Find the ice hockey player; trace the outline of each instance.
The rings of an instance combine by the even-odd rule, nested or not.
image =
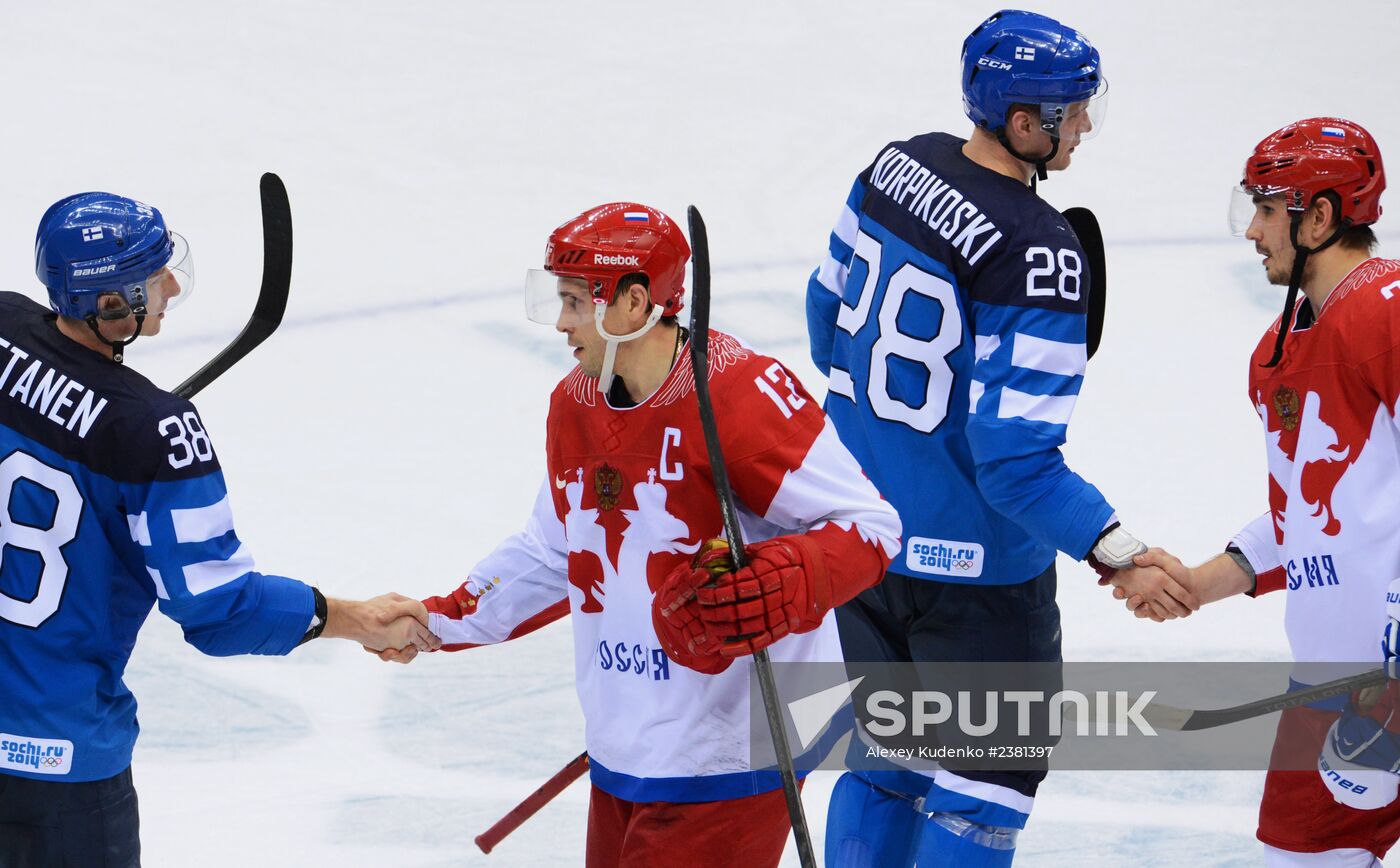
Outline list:
[[[826,407],[843,441],[902,518],[904,541],[886,579],[837,612],[847,661],[1058,662],[1061,648],[1054,562],[1057,550],[1089,561],[1105,576],[1141,592],[1167,617],[1186,616],[1197,605],[1192,595],[1159,570],[1134,568],[1131,557],[1146,548],[1120,526],[1114,510],[1096,488],[1066,467],[1060,450],[1086,367],[1086,316],[1093,279],[1081,244],[1064,218],[1034,192],[1034,182],[1069,166],[1081,143],[1096,132],[1106,86],[1097,49],[1079,32],[1043,15],[1005,9],[979,24],[962,46],[964,108],[974,127],[968,140],[936,132],[888,144],[854,183],[830,237],[829,254],[808,283],[807,310],[812,357],[830,381]],[[955,769],[946,765],[930,776],[901,769],[852,771],[837,782],[828,817],[825,858],[832,866],[1009,866],[1044,772]]]
[[[160,389],[120,361],[126,347],[140,335],[158,335],[167,309],[191,289],[193,272],[187,243],[167,228],[160,211],[129,198],[94,192],[64,198],[43,214],[36,241],[36,268],[54,312],[17,293],[0,293],[0,753],[0,866],[126,868],[139,865],[139,820],[130,764],[137,734],[136,701],[122,679],[139,630],[153,605],[180,624],[189,643],[209,655],[284,654],[317,635],[345,637],[373,647],[435,647],[421,603],[394,594],[364,602],[328,599],[302,581],[256,572],[252,557],[235,532],[225,482],[210,437],[192,403]]]
[[[1270,283],[1289,287],[1284,313],[1262,336],[1250,360],[1248,395],[1264,426],[1269,510],[1234,536],[1225,552],[1191,570],[1155,548],[1143,556],[1193,589],[1203,605],[1236,594],[1256,595],[1286,588],[1286,629],[1295,661],[1306,663],[1388,661],[1394,668],[1400,647],[1400,447],[1395,413],[1400,396],[1400,265],[1400,261],[1373,257],[1385,176],[1379,147],[1367,130],[1345,119],[1321,117],[1291,123],[1260,141],[1248,159],[1231,207],[1231,225],[1255,245]],[[1269,866],[1373,866],[1400,837],[1400,734],[1396,681],[1388,687],[1283,713],[1261,804],[1258,837],[1266,846]],[[1140,616],[1151,617],[1140,597],[1117,591]],[[1297,758],[1319,756],[1317,772],[1299,769]],[[1302,677],[1318,667],[1296,667],[1295,681],[1306,684]]]
[[[677,323],[689,246],[674,222],[654,207],[615,202],[592,209],[554,229],[546,246],[545,266],[526,277],[529,315],[563,333],[577,363],[551,395],[546,436],[546,476],[524,531],[501,544],[469,572],[466,582],[452,594],[427,600],[432,628],[447,651],[514,638],[571,611],[578,693],[583,707],[592,783],[587,850],[587,865],[777,865],[790,827],[777,771],[752,769],[749,757],[750,705],[751,653],[768,647],[774,661],[840,660],[836,627],[828,611],[879,580],[898,545],[899,520],[859,469],[816,403],[783,365],[721,332],[692,336]],[[687,345],[692,339],[709,340],[710,385],[728,470],[749,541],[750,566],[734,572],[721,543],[722,521],[701,427]]]

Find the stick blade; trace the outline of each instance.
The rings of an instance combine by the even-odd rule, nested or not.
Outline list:
[[[201,391],[269,337],[281,323],[288,302],[292,264],[292,221],[286,187],[275,173],[265,173],[260,180],[264,258],[261,287],[252,315],[238,335],[217,355],[172,391],[177,396],[188,399]]]
[[[1091,359],[1098,350],[1102,337],[1106,312],[1107,279],[1106,270],[1106,259],[1101,229],[1096,217],[1092,211],[1083,207],[1072,207],[1061,212],[1076,236],[1088,260],[1087,264],[1090,275],[1088,288],[1087,355]]]
[[[289,199],[284,183],[277,174],[269,172],[263,174],[260,180],[260,187],[264,240],[264,264],[262,286],[253,317],[270,332],[282,322],[289,295],[288,290],[276,291],[276,287],[290,287],[293,255],[293,232]]]

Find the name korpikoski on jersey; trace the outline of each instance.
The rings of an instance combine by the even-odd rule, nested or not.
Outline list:
[[[1004,237],[992,221],[962,193],[898,147],[891,145],[878,158],[871,172],[871,185],[948,240],[970,267],[975,264]]]

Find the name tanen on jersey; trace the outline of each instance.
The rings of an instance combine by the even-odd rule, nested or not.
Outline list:
[[[108,403],[107,399],[101,397],[81,383],[58,371],[38,358],[31,357],[31,353],[0,337],[0,346],[8,350],[10,355],[0,376],[0,388],[8,398],[15,400],[54,423],[84,439]],[[29,361],[12,380],[11,376],[25,359]]]

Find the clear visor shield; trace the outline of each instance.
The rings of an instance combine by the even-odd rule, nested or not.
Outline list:
[[[1097,91],[1088,99],[1066,104],[1041,104],[1042,124],[1056,126],[1062,147],[1073,147],[1096,136],[1102,128],[1106,115],[1108,84],[1106,78],[1101,78]]]
[[[173,247],[172,255],[166,264],[148,277],[141,284],[127,288],[127,295],[132,304],[145,304],[148,314],[155,315],[172,310],[190,297],[194,288],[194,269],[192,256],[187,240],[177,233],[171,232]]]
[[[1255,220],[1287,219],[1287,212],[1284,197],[1288,188],[1238,185],[1232,189],[1228,215],[1230,230],[1234,236],[1243,236]]]
[[[526,274],[525,287],[526,316],[530,321],[551,326],[574,327],[592,322],[595,304],[586,280],[576,277],[562,276],[543,269],[529,269]]]

